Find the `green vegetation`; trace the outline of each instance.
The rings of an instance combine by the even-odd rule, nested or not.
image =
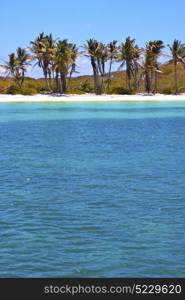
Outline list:
[[[161,51],[164,47],[163,41],[159,40],[155,41],[150,41],[146,46],[146,47],[144,66],[145,85],[147,93],[156,93],[157,89],[157,85],[158,73],[160,73],[161,72],[159,67],[158,58],[160,57],[161,53]]]
[[[42,69],[45,80],[45,89],[50,92],[53,91],[57,92],[66,93],[67,91],[67,76],[69,76],[68,85],[70,82],[71,77],[75,70],[76,64],[75,62],[78,55],[78,49],[75,44],[69,43],[66,39],[57,41],[53,39],[51,34],[46,36],[42,32],[36,39],[35,41],[31,42],[32,47],[30,49],[33,54],[33,60],[36,60],[38,66]]]
[[[184,44],[181,43],[181,41],[175,39],[171,47],[169,44],[168,46],[170,49],[172,55],[172,59],[174,67],[174,71],[175,87],[175,91],[176,95],[178,92],[178,88],[177,71],[177,66],[178,62],[183,63],[181,64],[185,65],[185,59],[184,61],[185,55],[185,48]]]
[[[112,94],[130,94],[146,92],[149,93],[161,93],[168,94],[185,92],[185,44],[175,39],[172,45],[167,45],[170,50],[170,56],[163,53],[165,46],[162,40],[149,41],[144,48],[139,47],[131,37],[127,37],[125,41],[120,45],[114,40],[106,45],[94,39],[89,39],[83,47],[83,51],[80,51],[76,44],[69,43],[67,39],[53,39],[52,35],[46,35],[42,32],[34,41],[30,42],[30,48],[26,49],[18,47],[16,53],[12,53],[8,56],[8,60],[4,62],[0,65],[4,72],[4,77],[0,77],[0,93],[14,94],[33,95],[39,93],[69,93],[73,94],[94,93],[99,95],[103,93]],[[86,76],[72,77],[76,70],[76,59],[82,55],[88,57],[92,66],[93,76]],[[36,79],[25,77],[26,72],[28,68],[32,64],[36,65],[42,69],[43,75],[43,79]],[[163,56],[170,59],[166,62],[161,64],[158,59]],[[117,64],[118,71],[112,72],[113,66]]]
[[[119,48],[118,57],[118,61],[122,62],[121,63],[121,69],[125,64],[126,66],[126,89],[127,89],[131,92],[133,89],[134,88],[137,92],[138,84],[139,63],[140,51],[141,51],[137,45],[135,45],[135,39],[131,39],[130,37],[127,37],[125,42],[121,44],[121,46]],[[132,84],[132,79],[133,81],[133,87]]]
[[[30,64],[31,57],[29,55],[26,51],[26,50],[19,47],[18,47],[16,51],[16,55],[15,53],[11,53],[9,56],[8,61],[5,61],[4,65],[1,65],[1,67],[5,70],[5,74],[6,76],[10,76],[12,77],[15,84],[21,89],[23,85],[25,77],[25,73],[27,68]]]
[[[38,93],[36,89],[35,88],[27,87],[20,88],[16,86],[10,86],[7,91],[8,94],[17,95],[15,94],[29,95],[33,95]]]

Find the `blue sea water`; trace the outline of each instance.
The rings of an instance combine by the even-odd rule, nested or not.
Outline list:
[[[144,102],[74,103],[0,103],[0,110],[0,277],[185,277],[185,110],[185,102]]]

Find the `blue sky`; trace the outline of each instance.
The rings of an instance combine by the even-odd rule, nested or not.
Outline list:
[[[144,46],[147,40],[162,39],[167,44],[172,42],[176,38],[185,42],[185,0],[157,0],[153,1],[145,0],[134,0],[130,1],[120,0],[66,0],[33,0],[29,2],[21,0],[6,0],[1,3],[0,33],[1,39],[0,58],[5,60],[9,53],[14,52],[17,46],[27,47],[30,41],[35,39],[38,34],[43,31],[46,33],[52,32],[54,37],[68,38],[68,40],[82,46],[88,38],[95,38],[105,43],[115,39],[121,42],[129,35],[136,39],[138,45]],[[81,59],[81,63],[79,69],[80,74],[87,74],[91,73],[90,65],[85,59]],[[36,76],[41,75],[37,69],[28,74]]]

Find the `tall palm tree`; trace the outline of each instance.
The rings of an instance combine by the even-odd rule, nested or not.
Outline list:
[[[134,61],[136,58],[136,48],[138,48],[135,44],[135,39],[131,39],[131,37],[127,37],[124,43],[122,43],[119,49],[120,51],[118,61],[120,61],[122,62],[120,66],[121,69],[125,64],[126,66],[126,86],[131,92],[132,87],[131,84],[131,80],[133,76],[134,72],[134,65],[135,67]]]
[[[104,85],[105,69],[105,65],[108,59],[108,51],[107,46],[100,42],[99,43],[99,50],[97,52],[96,58],[100,76],[101,76],[101,94],[104,90]]]
[[[183,67],[185,71],[185,45],[183,45],[182,49],[180,54],[179,61]]]
[[[118,41],[114,40],[108,44],[107,47],[108,54],[109,64],[108,80],[108,87],[107,85],[108,91],[110,86],[111,80],[111,74],[112,66],[113,62],[117,59],[118,50],[116,44],[118,43],[116,42]]]
[[[89,39],[85,45],[84,44],[84,49],[85,47],[87,54],[85,55],[90,57],[90,59],[93,71],[94,83],[95,93],[98,95],[102,93],[101,85],[100,80],[99,74],[100,76],[99,70],[100,72],[99,64],[97,58],[100,57],[100,51],[101,45],[98,41],[93,39]]]
[[[76,44],[71,44],[73,43],[69,44],[70,52],[71,60],[71,64],[69,73],[68,88],[69,88],[72,75],[72,74],[76,72],[76,65],[77,67],[76,60],[77,58],[79,53],[78,50],[78,48]]]
[[[159,40],[153,40],[155,41],[150,41],[146,44],[145,55],[145,62],[144,66],[145,70],[145,83],[146,89],[148,93],[152,92],[155,93],[157,89],[157,81],[158,73],[160,73],[161,72],[159,68],[158,58],[160,57],[162,53],[162,49],[164,48],[164,44],[163,41]]]
[[[22,87],[25,77],[25,73],[27,69],[28,66],[30,65],[31,57],[24,48],[18,47],[17,50],[17,62],[20,75],[20,87]]]
[[[23,84],[25,76],[25,73],[27,68],[30,63],[29,64],[30,57],[28,53],[27,53],[25,49],[18,47],[16,53],[11,53],[9,56],[9,57],[8,61],[5,61],[5,64],[0,66],[5,70],[6,76],[12,77],[16,84],[21,88]]]
[[[30,49],[32,51],[33,55],[33,59],[38,61],[37,62],[36,65],[37,65],[41,68],[42,68],[45,79],[46,86],[47,90],[49,88],[49,84],[47,79],[48,73],[48,65],[44,60],[44,53],[43,55],[44,49],[44,45],[45,37],[44,32],[43,32],[39,34],[39,35],[35,40],[30,42],[31,46],[32,45]]]
[[[151,87],[151,74],[153,70],[154,66],[153,65],[153,55],[150,44],[148,43],[147,42],[145,56],[144,67],[145,83],[145,87],[147,92],[150,93],[152,88]]]
[[[182,55],[184,52],[185,45],[179,40],[177,40],[175,39],[172,45],[167,44],[169,45],[168,46],[171,52],[172,56],[172,58],[174,66],[174,73],[175,89],[175,93],[178,94],[178,89],[177,72],[177,65],[179,61],[180,63],[182,56]]]
[[[53,56],[55,49],[55,42],[53,39],[51,34],[49,35],[44,35],[44,33],[42,33],[34,40],[36,41],[31,41],[31,43],[32,47],[30,48],[34,55],[33,58],[38,61],[37,62],[36,64],[40,67],[42,68],[44,77],[45,78],[46,88],[47,90],[51,90],[51,85],[50,87],[51,82],[51,78],[52,62]]]
[[[58,79],[60,75],[60,92],[62,93],[66,93],[67,91],[67,76],[69,72],[70,68],[70,67],[74,62],[74,57],[72,58],[71,46],[67,41],[67,39],[63,39],[65,40],[59,40],[56,46],[55,58],[53,59],[55,60],[54,65],[54,69],[57,75],[57,77]]]
[[[133,50],[133,64],[132,62],[134,84],[134,88],[135,92],[138,91],[139,87],[139,72],[141,68],[140,63],[140,58],[142,50],[136,45],[135,46]]]
[[[146,44],[146,48],[147,49],[143,50],[144,58],[144,62],[143,67],[144,71],[145,83],[145,87],[148,93],[153,92],[151,93],[155,93],[157,89],[157,77],[158,73],[161,73],[159,66],[158,59],[162,53],[162,51],[161,51],[164,47],[163,41],[159,40],[154,40],[156,41],[150,41]]]
[[[48,58],[49,62],[48,69],[48,73],[50,89],[51,89],[51,86],[52,80],[51,80],[53,68],[53,62],[56,49],[56,40],[53,39],[52,34],[48,34],[50,35],[47,35],[45,39],[46,39],[45,44],[45,48]]]
[[[11,53],[8,57],[8,60],[4,62],[4,64],[0,66],[5,70],[5,73],[7,77],[12,77],[16,82],[17,74],[17,61],[15,53]]]
[[[153,46],[152,50],[154,54],[154,68],[155,66],[154,75],[154,84],[153,93],[155,94],[157,90],[157,85],[158,73],[162,72],[159,69],[160,63],[159,65],[158,59],[162,54],[162,49],[165,47],[163,41],[161,40],[156,40],[153,42]]]

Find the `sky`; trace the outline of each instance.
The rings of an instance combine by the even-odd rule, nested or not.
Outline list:
[[[185,9],[185,0],[157,0],[153,1],[145,0],[134,0],[130,1],[126,0],[36,0],[27,1],[23,0],[1,0],[0,34],[1,38],[0,55],[1,62],[6,59],[9,54],[15,51],[18,46],[24,47],[28,47],[30,42],[36,38],[40,32],[44,32],[47,34],[52,33],[54,37],[63,39],[66,38],[70,41],[79,45],[84,45],[85,41],[90,38],[94,38],[104,43],[116,40],[120,43],[128,36],[135,38],[138,45],[143,47],[148,40],[162,39],[165,44],[172,43],[175,38],[185,42],[185,19],[184,15]],[[92,73],[90,64],[87,58],[80,58],[78,70],[80,75]],[[36,68],[29,70],[28,75],[36,77],[42,76],[42,72]]]

